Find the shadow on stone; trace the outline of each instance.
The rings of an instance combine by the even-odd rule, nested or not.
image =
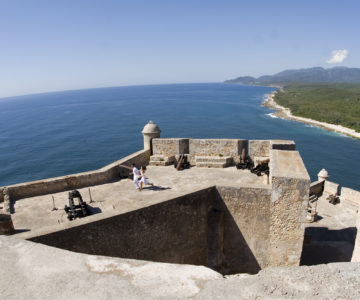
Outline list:
[[[31,230],[29,229],[15,229],[14,235],[15,234],[26,232],[29,232]]]
[[[148,186],[143,188],[143,189],[147,189],[155,191],[160,191],[172,189],[169,187],[155,186],[155,185],[153,186]]]
[[[91,215],[100,213],[102,212],[101,208],[97,207],[94,207],[88,204],[87,203],[87,208],[89,212]]]
[[[356,227],[351,227],[338,230],[330,230],[325,227],[310,227],[305,229],[305,234],[308,238],[304,242],[300,264],[303,265],[310,265],[325,264],[333,262],[350,262],[353,252],[356,234]]]
[[[32,241],[72,251],[90,254],[152,261],[183,264],[204,265],[224,274],[230,274],[243,272],[255,274],[261,269],[245,240],[233,217],[214,187],[212,187],[164,202],[89,223],[77,226],[31,238]]]

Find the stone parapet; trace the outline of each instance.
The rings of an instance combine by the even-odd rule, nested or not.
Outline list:
[[[11,214],[4,214],[0,213],[0,235],[10,235],[14,233],[15,232],[12,220],[11,218]]]
[[[166,157],[174,156],[180,154],[185,154],[189,153],[189,139],[187,138],[153,138],[152,143],[153,155],[159,155],[168,156]]]
[[[191,163],[195,165],[195,156],[217,156],[215,157],[223,156],[227,156],[232,157],[234,162],[236,163],[240,161],[240,156],[243,148],[245,149],[247,154],[248,140],[230,139],[189,139],[189,151]]]
[[[255,157],[269,157],[270,145],[270,140],[249,140],[249,156],[254,160]]]
[[[227,167],[231,165],[233,161],[233,158],[229,156],[195,156],[195,165],[198,167],[206,167],[223,168]]]
[[[270,215],[271,189],[251,188],[242,188],[219,186],[217,188],[221,200],[221,205],[218,209],[224,212],[224,224],[225,232],[223,245],[224,253],[224,257],[223,274],[229,274],[239,272],[256,273],[261,269],[266,267],[270,258],[268,248],[269,243]]]
[[[270,143],[270,149],[277,150],[288,150],[292,151],[296,149],[296,145],[294,141],[290,140],[271,140]]]
[[[360,192],[349,188],[343,187],[342,186],[341,191],[340,202],[346,204],[356,207],[360,210]]]
[[[324,182],[324,190],[323,192],[327,195],[338,195],[339,193],[339,184],[326,180]]]
[[[299,265],[301,254],[304,235],[304,226],[309,198],[310,178],[299,154],[298,151],[270,150],[270,172],[272,188],[272,192],[270,208],[270,217],[269,258],[268,266],[290,266]]]
[[[175,160],[175,156],[168,156],[158,155],[154,155],[150,157],[150,160],[149,165],[154,166],[167,166],[173,164]]]
[[[41,195],[54,193],[96,185],[105,183],[118,178],[121,176],[126,176],[129,172],[129,170],[120,166],[121,165],[126,165],[130,166],[131,162],[140,165],[147,165],[150,158],[150,150],[141,150],[118,161],[117,161],[98,170],[80,173],[58,177],[12,185],[6,187],[12,200]],[[2,187],[3,191],[5,187]]]
[[[310,184],[310,195],[314,195],[318,196],[318,197],[322,195],[324,187],[324,181],[315,181]]]
[[[355,241],[354,250],[352,256],[352,262],[360,262],[360,210],[359,208],[357,215],[356,225],[357,231],[357,235]]]

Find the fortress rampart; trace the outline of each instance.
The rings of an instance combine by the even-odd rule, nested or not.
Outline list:
[[[0,188],[1,193],[15,208],[13,212],[16,236],[36,242],[81,253],[173,263],[204,265],[224,274],[253,273],[270,266],[297,266],[300,262],[303,246],[306,215],[309,201],[309,195],[338,190],[333,183],[323,180],[310,184],[310,179],[294,141],[273,140],[160,138],[160,129],[152,122],[144,127],[144,149],[98,170],[14,185]],[[71,221],[64,220],[61,212],[40,211],[32,222],[25,209],[48,202],[50,194],[56,194],[56,200],[65,203],[68,190],[80,189],[83,194],[85,187],[91,187],[100,200],[94,210],[94,214],[85,218]],[[129,169],[122,166],[132,164],[149,165],[149,174],[162,186],[139,194],[128,179]],[[234,166],[243,154],[249,156],[255,163],[269,158],[269,174],[258,177],[247,170],[237,170]],[[185,155],[193,167],[180,172],[168,165],[177,161],[180,155]],[[346,191],[349,198],[358,199],[353,191]],[[23,232],[16,232],[16,227],[27,230]]]

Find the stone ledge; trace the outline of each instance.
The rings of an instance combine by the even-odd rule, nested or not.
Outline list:
[[[10,237],[0,236],[0,279],[0,289],[5,299],[119,299],[253,299],[257,298],[266,299],[357,299],[360,292],[360,263],[333,263],[325,265],[294,267],[275,267],[262,270],[256,275],[241,274],[223,277],[218,273],[202,266],[182,265],[163,263],[159,263],[81,254],[42,245]],[[59,291],[59,282],[66,288]],[[327,283],[331,281],[331,290]]]

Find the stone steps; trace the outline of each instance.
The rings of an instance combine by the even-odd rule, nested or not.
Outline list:
[[[149,165],[152,166],[167,166],[173,164],[175,160],[175,157],[173,156],[168,157],[160,155],[154,155],[150,157],[150,160]]]
[[[221,156],[223,157],[217,156],[196,156],[195,159],[195,163],[196,167],[218,168],[224,168],[231,165],[233,160],[232,157],[228,156]]]

